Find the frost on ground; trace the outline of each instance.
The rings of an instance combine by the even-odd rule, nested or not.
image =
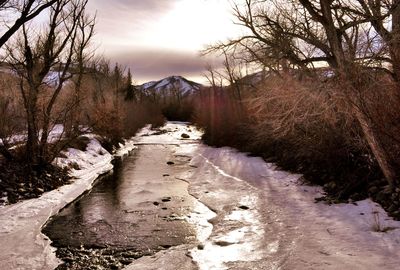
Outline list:
[[[23,201],[13,205],[0,207],[0,261],[1,269],[54,269],[60,262],[56,257],[53,249],[50,245],[50,241],[41,232],[41,228],[51,216],[55,214],[66,205],[74,200],[84,192],[90,189],[98,176],[111,170],[113,167],[111,163],[113,156],[105,150],[95,138],[91,135],[91,140],[87,147],[86,151],[82,151],[75,149],[69,149],[63,153],[67,158],[56,158],[55,163],[62,167],[69,166],[76,168],[71,171],[72,183],[44,194],[40,198]],[[134,147],[133,143],[129,141],[124,148],[119,150],[117,154],[122,155]]]

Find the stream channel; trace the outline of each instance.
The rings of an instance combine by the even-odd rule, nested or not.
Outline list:
[[[175,149],[180,146],[169,144],[150,144],[142,145],[122,161],[117,161],[112,174],[101,177],[91,191],[82,196],[65,208],[58,214],[50,219],[43,229],[43,233],[53,241],[52,245],[57,248],[56,254],[64,262],[56,269],[121,269],[139,257],[150,255],[173,246],[196,243],[196,223],[193,219],[199,206],[199,202],[188,193],[188,183],[177,178],[180,173],[190,171],[189,161],[190,157],[175,154]]]

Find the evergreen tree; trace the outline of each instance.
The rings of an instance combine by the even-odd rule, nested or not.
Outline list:
[[[127,101],[131,101],[135,100],[136,101],[135,91],[135,87],[132,84],[132,77],[130,69],[128,69],[128,73],[127,78],[125,89],[125,100]]]

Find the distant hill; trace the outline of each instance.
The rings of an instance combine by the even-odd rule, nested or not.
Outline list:
[[[198,91],[202,86],[201,84],[188,80],[181,76],[172,76],[165,78],[158,81],[151,81],[138,86],[140,90],[150,95],[155,95],[163,97],[176,97],[174,96],[184,97],[188,96]]]

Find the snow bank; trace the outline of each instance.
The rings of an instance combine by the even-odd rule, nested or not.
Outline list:
[[[137,148],[137,147],[135,144],[136,141],[135,138],[131,138],[130,140],[126,140],[125,139],[124,144],[119,143],[119,148],[114,151],[113,154],[114,156],[119,157],[123,157],[127,155],[133,150]]]
[[[202,135],[202,131],[193,126],[189,126],[188,123],[182,122],[167,122],[164,126],[159,129],[153,130],[150,129],[150,125],[144,128],[136,135],[137,144],[172,144],[179,145],[184,144],[199,143]],[[189,138],[183,138],[181,134],[185,134],[189,135]]]
[[[55,142],[61,139],[64,134],[64,126],[59,124],[56,124],[49,133],[48,138],[48,142]],[[27,140],[27,135],[26,133],[22,133],[20,134],[16,134],[12,136],[8,139],[8,143],[14,145],[12,144],[17,144],[23,142]],[[1,138],[0,140],[0,144],[3,144],[3,142]],[[42,133],[40,130],[39,137],[40,138]]]
[[[39,198],[23,201],[13,205],[0,207],[0,263],[2,269],[38,269],[42,270],[47,269],[54,269],[60,262],[56,257],[54,250],[50,245],[50,241],[46,236],[41,233],[41,229],[50,217],[55,214],[66,205],[74,200],[83,193],[91,188],[98,176],[112,170],[113,166],[111,163],[113,156],[104,149],[96,139],[92,136],[91,140],[87,147],[86,151],[82,151],[75,149],[69,149],[63,153],[66,158],[56,158],[55,163],[62,167],[71,166],[76,169],[71,170],[71,175],[74,179],[72,184],[66,185],[52,191],[45,193]],[[115,154],[121,156],[134,148],[132,140],[125,143]]]

